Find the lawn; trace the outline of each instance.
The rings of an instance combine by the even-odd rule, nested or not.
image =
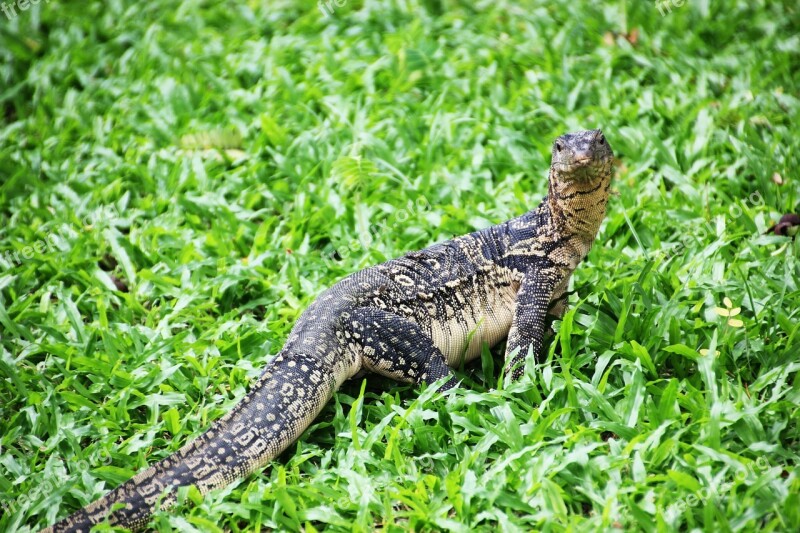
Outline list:
[[[158,513],[151,525],[158,531],[439,531],[621,530],[796,531],[800,528],[800,240],[765,233],[782,214],[800,211],[800,9],[795,1],[654,2],[393,0],[231,1],[18,1],[0,22],[0,531],[35,531],[77,510],[198,435],[237,402],[283,344],[296,318],[322,290],[353,271],[516,216],[536,206],[545,193],[551,143],[561,133],[601,126],[617,156],[615,194],[594,249],[575,274],[570,304],[544,359],[517,384],[502,382],[502,349],[460,370],[463,387],[447,394],[373,377],[348,382],[299,442],[261,472],[203,498],[182,489],[178,508]]]

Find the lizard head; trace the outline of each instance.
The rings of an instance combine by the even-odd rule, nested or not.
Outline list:
[[[552,150],[552,163],[551,167],[554,177],[560,181],[590,181],[607,176],[613,159],[613,153],[601,130],[597,129],[564,134],[555,140]]]

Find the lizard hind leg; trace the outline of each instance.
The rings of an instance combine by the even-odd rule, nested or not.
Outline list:
[[[398,381],[430,384],[449,376],[449,380],[441,387],[442,392],[456,386],[456,379],[441,352],[416,322],[381,309],[364,307],[352,311],[343,325],[349,342],[358,344],[361,348],[364,365],[367,369]]]

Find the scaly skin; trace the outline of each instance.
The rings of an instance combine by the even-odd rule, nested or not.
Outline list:
[[[202,494],[254,472],[273,459],[302,434],[342,383],[362,371],[371,371],[405,382],[432,383],[449,376],[442,389],[457,385],[451,369],[478,356],[483,343],[493,346],[507,337],[506,370],[514,380],[522,376],[525,357],[531,349],[536,358],[543,352],[546,316],[561,317],[565,308],[565,292],[570,276],[589,251],[604,216],[609,195],[613,155],[600,130],[567,134],[554,141],[548,194],[537,208],[513,220],[357,272],[327,290],[301,315],[286,344],[243,400],[204,434],[83,509],[44,531],[88,532],[93,525],[103,521],[133,529],[145,527],[158,501],[163,509],[175,502],[175,487],[195,484]]]

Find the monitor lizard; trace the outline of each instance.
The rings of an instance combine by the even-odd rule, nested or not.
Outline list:
[[[565,312],[567,287],[571,274],[589,252],[606,211],[612,174],[613,153],[600,129],[564,134],[553,142],[548,194],[535,209],[504,223],[447,241],[354,273],[323,292],[297,320],[283,349],[271,360],[248,394],[202,435],[81,510],[44,531],[85,532],[102,521],[136,530],[147,525],[156,504],[164,509],[175,503],[177,487],[194,485],[204,494],[258,470],[277,456],[304,432],[343,382],[367,370],[404,382],[432,384],[441,381],[442,391],[458,385],[452,368],[479,356],[483,343],[492,346],[506,339],[506,374],[517,380],[524,372],[524,360],[530,351],[536,358],[543,352],[547,317],[558,318]]]

